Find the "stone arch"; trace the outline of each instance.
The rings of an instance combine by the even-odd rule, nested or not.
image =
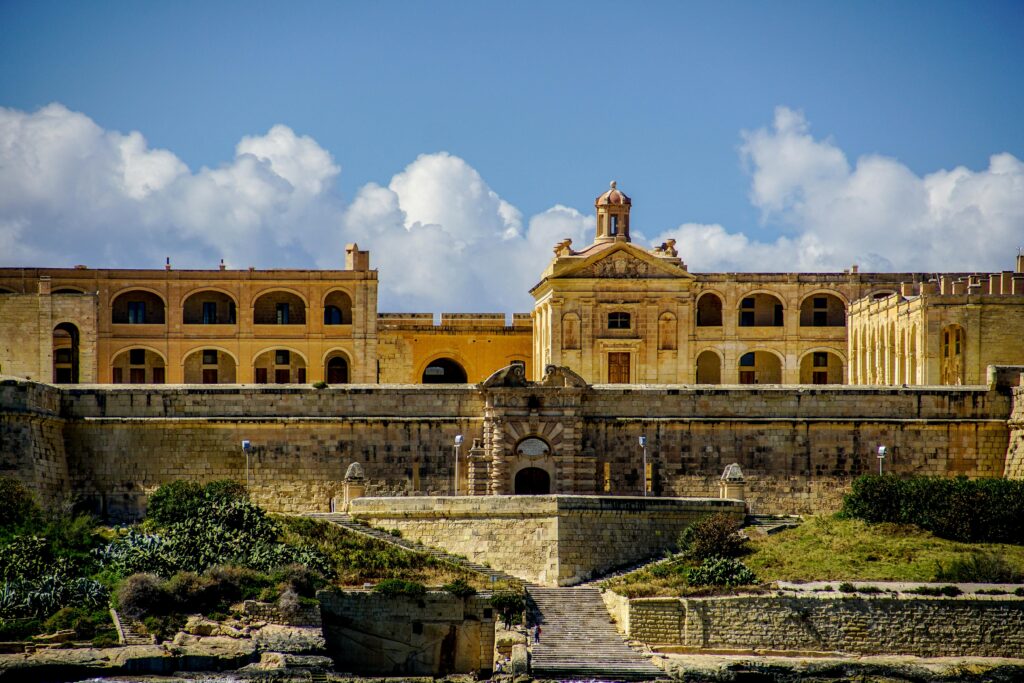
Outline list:
[[[292,384],[306,384],[307,360],[303,353],[291,348],[282,346],[276,346],[263,349],[255,354],[252,362],[254,381],[258,384]]]
[[[468,382],[468,373],[463,363],[448,355],[440,355],[425,364],[420,376],[422,384],[464,384]]]
[[[549,495],[552,491],[552,478],[550,473],[546,470],[542,468],[534,466],[521,467],[515,474],[513,488],[515,495]]]
[[[809,349],[802,355],[799,362],[800,375],[799,384],[844,384],[845,366],[845,359],[844,355],[832,348],[824,347]]]
[[[562,320],[562,348],[566,350],[579,350],[581,347],[581,328],[579,315],[574,312],[570,312],[563,315]]]
[[[0,295],[7,294],[17,294],[18,292],[8,287],[4,286],[0,286]]]
[[[223,290],[216,288],[203,287],[195,289],[183,296],[181,302],[183,324],[237,324],[237,302],[233,295]]]
[[[54,326],[51,337],[52,359],[53,368],[52,373],[53,382],[61,384],[76,384],[80,382],[80,331],[76,324],[69,322],[61,322]]]
[[[886,298],[896,293],[894,289],[878,289],[880,290],[875,290],[869,293],[867,296],[874,300],[878,300]]]
[[[887,327],[886,344],[886,355],[887,359],[886,366],[886,384],[893,385],[898,384],[897,341],[896,327],[894,322],[890,322]]]
[[[658,323],[658,350],[676,350],[678,345],[677,323],[675,315],[673,313],[666,311],[659,316]]]
[[[699,296],[696,302],[696,326],[701,327],[721,327],[723,323],[723,299],[722,295],[714,291],[706,291]]]
[[[918,332],[916,323],[911,326],[909,333],[908,372],[908,384],[918,384],[920,381],[918,374],[919,361],[918,356]]]
[[[352,366],[351,359],[347,351],[343,349],[333,349],[324,354],[323,358],[324,372],[323,377],[328,384],[346,384],[352,382]]]
[[[306,321],[306,312],[307,304],[305,298],[293,290],[281,288],[275,288],[263,291],[254,298],[252,306],[253,314],[253,323],[259,325],[304,325]]]
[[[80,295],[86,293],[85,289],[77,286],[62,285],[58,288],[52,290],[51,294],[75,294]]]
[[[152,347],[141,345],[133,345],[118,350],[111,358],[110,362],[112,383],[119,384],[123,383],[134,384],[162,384],[166,382],[166,359],[163,353]]]
[[[695,363],[695,381],[699,384],[713,384],[717,385],[722,383],[722,358],[719,352],[713,349],[705,349],[697,355]]]
[[[183,375],[185,384],[232,384],[237,382],[238,357],[231,352],[221,347],[213,346],[203,346],[191,350],[182,358]]]
[[[166,303],[162,295],[152,289],[137,287],[132,287],[118,292],[111,301],[111,324],[164,324],[166,319]]]
[[[846,326],[846,319],[847,301],[838,292],[827,290],[821,290],[807,294],[800,302],[800,317],[799,322],[800,326],[821,327],[841,327]]]
[[[324,319],[323,321],[325,326],[334,325],[351,325],[353,322],[353,304],[351,295],[347,290],[341,289],[332,289],[324,297],[323,301]]]
[[[782,384],[782,372],[784,365],[784,357],[777,350],[766,348],[749,349],[739,356],[738,363],[738,384]]]
[[[739,327],[780,327],[784,326],[785,305],[781,296],[774,292],[759,290],[743,293],[738,303],[737,310]]]

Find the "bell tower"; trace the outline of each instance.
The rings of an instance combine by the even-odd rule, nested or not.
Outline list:
[[[632,199],[617,189],[617,182],[613,180],[610,184],[610,189],[598,197],[595,201],[596,214],[597,218],[595,243],[618,241],[629,242],[629,217]]]

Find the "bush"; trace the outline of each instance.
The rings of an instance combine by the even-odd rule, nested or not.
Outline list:
[[[39,619],[33,618],[11,619],[0,618],[0,641],[16,641],[27,640],[29,637],[43,632],[42,624]]]
[[[170,611],[173,605],[173,600],[165,588],[160,578],[152,574],[134,574],[123,581],[117,592],[117,604],[120,611],[130,618],[141,619],[147,616],[165,615]]]
[[[419,597],[424,595],[426,591],[425,586],[418,582],[399,579],[386,579],[375,585],[373,591],[388,596],[397,596],[401,595],[413,597]]]
[[[851,583],[847,582],[843,582],[838,585],[838,590],[843,593],[856,593],[858,588]]]
[[[6,477],[0,477],[0,528],[17,526],[38,518],[40,512],[30,491],[18,480]]]
[[[457,578],[442,587],[444,591],[448,592],[457,597],[464,598],[470,597],[476,594],[477,590],[466,582],[463,578]]]
[[[318,381],[313,383],[312,387],[319,390],[328,388],[328,383],[324,381]]]
[[[706,559],[697,567],[690,569],[687,576],[688,581],[691,586],[734,586],[756,584],[757,580],[753,572],[741,562],[731,558],[721,557],[712,557]]]
[[[952,585],[946,585],[944,586],[919,586],[909,590],[908,593],[938,597],[942,596],[953,597],[960,596],[963,592],[959,587]]]
[[[70,629],[74,630],[80,639],[92,639],[100,631],[110,628],[112,622],[108,612],[104,610],[96,610],[92,611],[79,607],[63,607],[43,623],[43,627],[46,632],[51,633],[61,630]]]
[[[967,542],[981,541],[1024,544],[1024,480],[978,479],[934,477],[917,477],[902,479],[892,474],[862,476],[853,481],[850,493],[845,496],[841,514],[873,523],[886,522],[915,525],[944,538]]]
[[[175,610],[187,613],[205,613],[216,606],[221,602],[222,596],[219,583],[208,576],[200,576],[192,572],[179,572],[173,576],[164,584],[163,588],[172,602]]]
[[[703,560],[713,557],[736,557],[744,553],[746,541],[739,533],[739,523],[728,514],[718,513],[704,518],[688,526],[681,534],[678,541],[680,549],[687,557],[697,560]]]
[[[313,597],[318,589],[326,584],[324,577],[319,573],[302,564],[292,563],[284,567],[272,575],[273,580],[279,584],[283,584],[285,589],[294,591],[299,597]]]
[[[218,565],[209,569],[205,575],[217,582],[221,596],[227,602],[259,598],[264,588],[273,591],[274,581],[267,575],[257,571],[235,565]],[[277,598],[276,590],[271,601]]]
[[[493,593],[490,599],[490,604],[497,612],[501,616],[506,628],[511,627],[512,623],[521,620],[526,608],[525,596],[519,592],[507,590],[501,590]]]
[[[160,486],[149,498],[148,503],[146,517],[158,525],[163,526],[192,519],[202,514],[203,502],[203,488],[198,484],[190,481],[178,480]]]
[[[945,566],[937,562],[934,580],[961,583],[1019,583],[1024,581],[1024,575],[1009,565],[1004,558],[996,554],[979,552],[971,552],[965,556],[954,558]]]

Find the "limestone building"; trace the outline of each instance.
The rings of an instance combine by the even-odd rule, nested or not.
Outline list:
[[[541,381],[548,366],[567,367],[589,384],[950,384],[983,382],[986,365],[1024,361],[1024,257],[1018,257],[1016,271],[993,274],[860,273],[856,267],[837,273],[691,273],[673,240],[649,250],[630,242],[631,199],[614,184],[596,199],[596,231],[593,243],[576,250],[568,239],[555,245],[554,256],[531,291],[535,306],[530,314],[440,314],[378,312],[376,271],[370,268],[369,253],[349,244],[343,270],[226,270],[141,270],[0,268],[0,374],[63,383],[165,384],[328,384],[479,383],[501,368],[519,364],[530,379]]]

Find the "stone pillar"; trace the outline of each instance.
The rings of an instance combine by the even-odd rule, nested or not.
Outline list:
[[[488,495],[489,485],[489,460],[480,438],[474,438],[472,446],[469,450],[467,458],[468,476],[468,486],[467,495],[476,496]]]
[[[723,499],[729,499],[745,501],[745,479],[738,463],[732,463],[726,467],[720,479],[719,492],[719,497]]]
[[[360,463],[355,462],[350,465],[346,471],[344,482],[344,489],[343,510],[348,511],[351,501],[357,498],[364,496],[366,487],[363,469]]]

